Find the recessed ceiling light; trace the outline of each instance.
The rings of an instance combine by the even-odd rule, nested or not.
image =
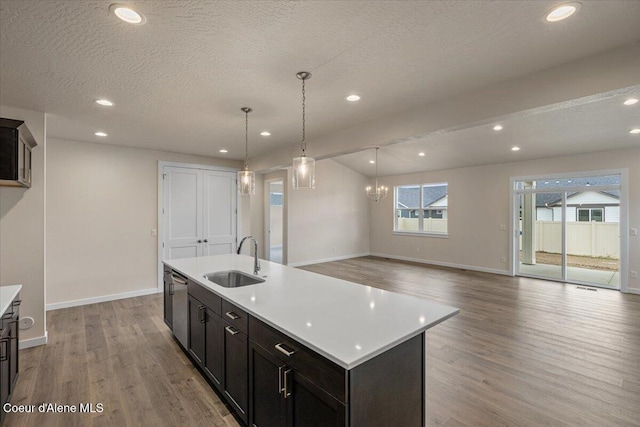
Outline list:
[[[123,21],[132,24],[143,24],[146,22],[146,18],[139,12],[135,10],[131,7],[126,5],[120,4],[112,4],[109,8],[110,12]]]
[[[348,101],[353,102],[359,101],[361,98],[360,96],[353,94],[346,97],[347,102]]]
[[[637,103],[638,103],[638,99],[634,98],[628,98],[624,103],[624,105],[628,106],[633,105]]]
[[[557,22],[565,19],[573,15],[580,7],[580,3],[573,2],[569,3],[562,4],[553,8],[546,16],[546,21],[551,22]]]
[[[422,157],[426,156],[425,155],[425,153],[423,152],[419,152],[419,154],[418,155]]]
[[[496,131],[499,131],[503,129],[503,126],[501,125],[496,125],[492,128]]]
[[[107,106],[109,107],[114,106],[114,103],[111,101],[107,99],[96,99],[95,102],[96,103],[102,106]]]
[[[222,153],[228,153],[228,150],[224,149],[220,149],[219,152]]]
[[[516,146],[515,146],[511,148],[511,151],[519,151],[520,149],[520,147]]]
[[[370,165],[371,164],[375,164],[375,160],[369,160]]]
[[[98,131],[94,133],[95,136],[104,137],[108,136],[107,133],[100,131]]]
[[[263,131],[259,134],[262,136],[271,136],[271,133],[267,131]]]
[[[636,128],[631,130],[628,132],[631,134],[640,134],[640,128]]]

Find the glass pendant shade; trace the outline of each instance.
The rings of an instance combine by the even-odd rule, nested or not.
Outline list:
[[[239,195],[255,195],[255,172],[251,171],[245,169],[237,172],[237,187]]]
[[[304,156],[296,157],[293,160],[293,189],[315,189],[315,158]]]
[[[306,119],[305,121],[306,114],[305,100],[306,102],[305,82],[311,77],[311,73],[302,71],[297,73],[296,77],[302,81],[302,125],[301,156],[293,158],[293,175],[292,182],[294,190],[301,189],[315,189],[315,159],[311,157],[306,157]]]
[[[255,173],[249,170],[248,161],[248,114],[253,110],[249,107],[244,107],[240,109],[245,113],[245,156],[244,169],[237,172],[237,190],[239,195],[255,195]]]

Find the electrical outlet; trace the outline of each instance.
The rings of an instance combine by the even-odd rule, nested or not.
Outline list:
[[[638,272],[636,271],[631,271],[630,274],[630,278],[634,279],[638,279]]]
[[[504,264],[506,264],[506,258],[504,257],[501,258],[501,263]]]
[[[506,231],[506,226],[505,224],[501,224],[499,227],[499,230],[502,231]]]
[[[630,231],[630,235],[633,236],[638,236],[638,229],[636,228],[631,228]]]
[[[151,236],[155,236],[153,237],[157,236],[157,229],[151,229]]]

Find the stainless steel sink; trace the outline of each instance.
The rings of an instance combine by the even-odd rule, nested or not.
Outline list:
[[[261,278],[247,274],[243,272],[235,270],[204,274],[204,278],[214,283],[224,287],[231,288],[246,286],[265,282],[265,280]]]

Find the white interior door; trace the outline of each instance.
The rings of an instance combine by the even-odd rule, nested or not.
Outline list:
[[[208,171],[203,172],[203,208],[204,212],[203,219],[203,255],[211,255],[226,254],[234,252],[236,245],[236,175],[228,172]]]
[[[201,170],[195,169],[172,167],[164,167],[164,225],[164,242],[163,259],[174,259],[201,256],[201,244],[197,241],[201,239],[203,225],[202,220],[202,185]]]
[[[217,171],[193,167],[163,166],[163,170],[162,247],[162,260],[232,253],[236,247],[236,223],[237,219],[236,200],[236,172]]]

